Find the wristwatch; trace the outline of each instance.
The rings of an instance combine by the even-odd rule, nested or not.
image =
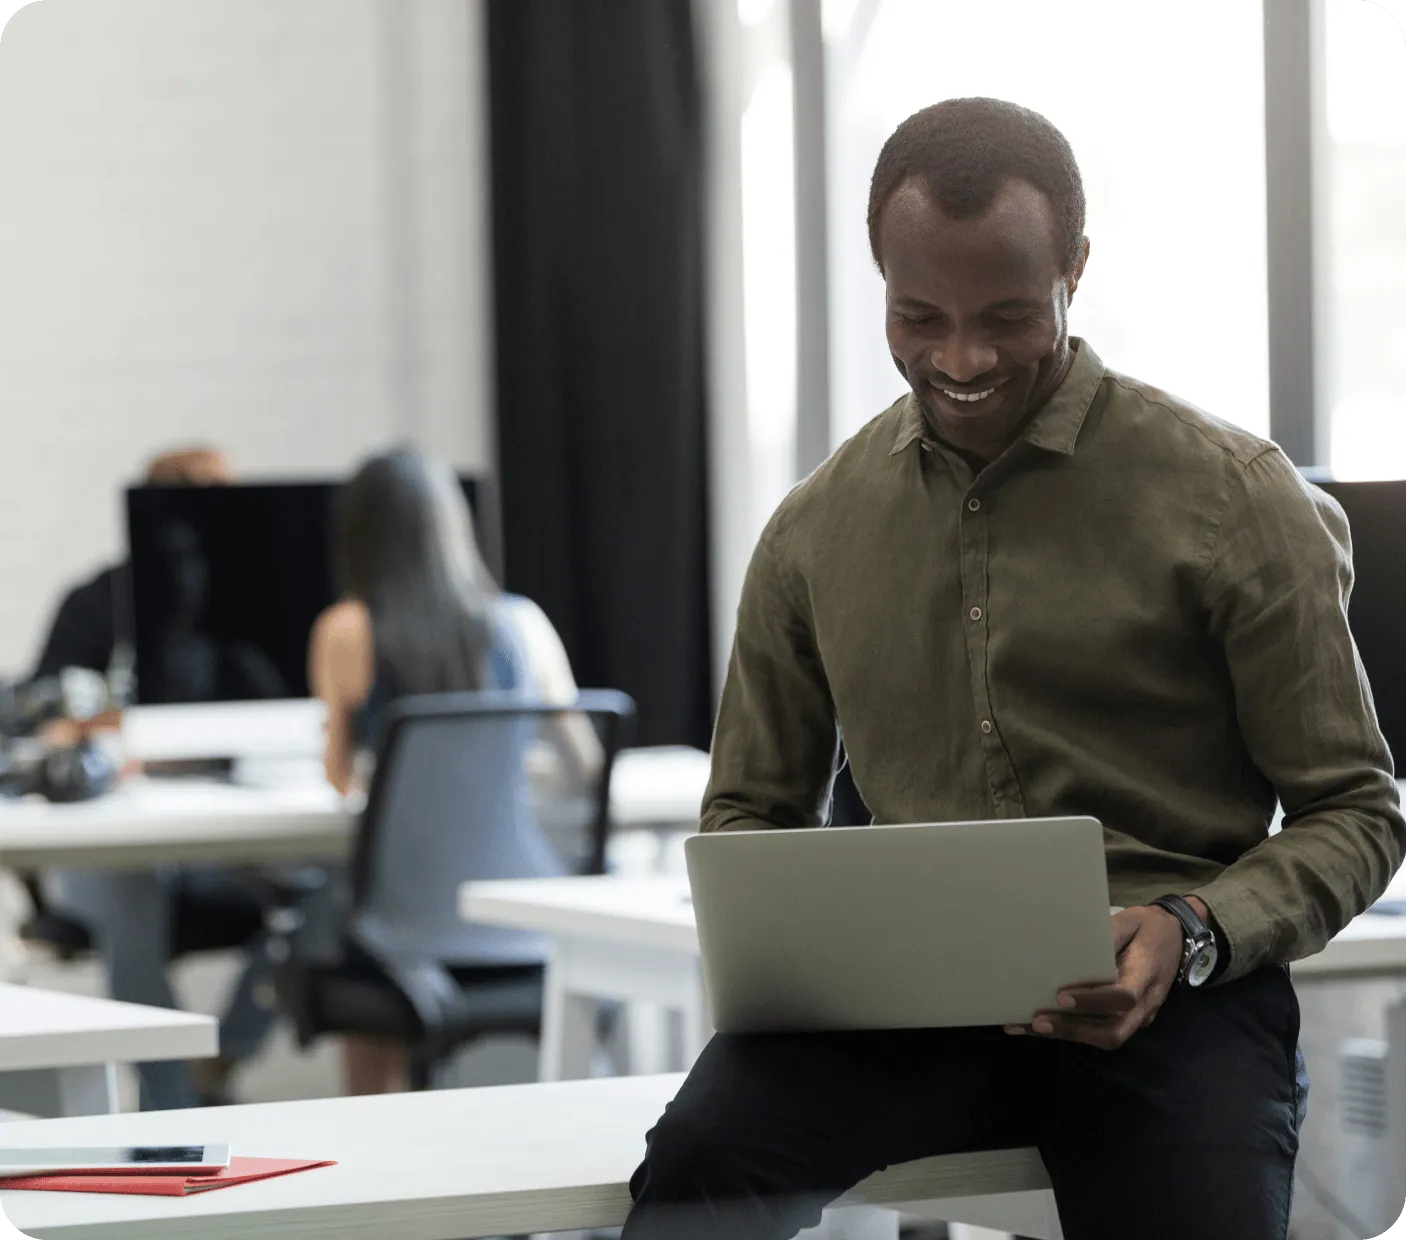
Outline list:
[[[1181,925],[1185,936],[1182,958],[1177,977],[1178,983],[1190,987],[1198,987],[1204,984],[1214,972],[1218,961],[1218,950],[1214,934],[1187,900],[1177,895],[1166,895],[1151,902],[1175,916]]]

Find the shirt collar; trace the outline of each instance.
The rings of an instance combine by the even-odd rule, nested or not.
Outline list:
[[[1079,338],[1071,338],[1073,357],[1069,370],[1055,392],[1022,432],[1021,438],[1034,446],[1066,455],[1073,454],[1079,432],[1105,373],[1104,365],[1087,342]],[[896,455],[916,441],[923,441],[929,434],[923,410],[917,399],[910,393],[903,401],[896,435],[891,455]]]

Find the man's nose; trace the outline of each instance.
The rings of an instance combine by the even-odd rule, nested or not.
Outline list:
[[[954,382],[964,384],[974,381],[990,371],[996,366],[998,358],[995,348],[987,341],[975,334],[954,334],[933,349],[930,360],[932,366]]]

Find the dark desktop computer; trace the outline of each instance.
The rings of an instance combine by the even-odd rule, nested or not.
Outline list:
[[[1339,481],[1320,471],[1304,470],[1307,479],[1338,501],[1348,518],[1352,539],[1355,579],[1347,617],[1371,686],[1380,724],[1399,770],[1406,761],[1406,480],[1378,481]]]
[[[131,571],[128,607],[135,660],[136,700],[142,705],[308,697],[307,664],[310,630],[318,614],[335,600],[332,548],[337,482],[265,482],[213,487],[137,486],[126,491],[126,512]],[[483,484],[475,479],[460,479],[477,526],[482,527]],[[484,554],[497,576],[490,539]]]

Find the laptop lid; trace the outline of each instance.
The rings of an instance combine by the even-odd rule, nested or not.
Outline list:
[[[1027,1024],[1037,1009],[1052,1006],[1061,986],[1109,980],[1115,977],[1102,827],[1090,817],[711,833],[687,840],[686,857],[698,927],[705,986],[716,1030],[728,1033]]]

